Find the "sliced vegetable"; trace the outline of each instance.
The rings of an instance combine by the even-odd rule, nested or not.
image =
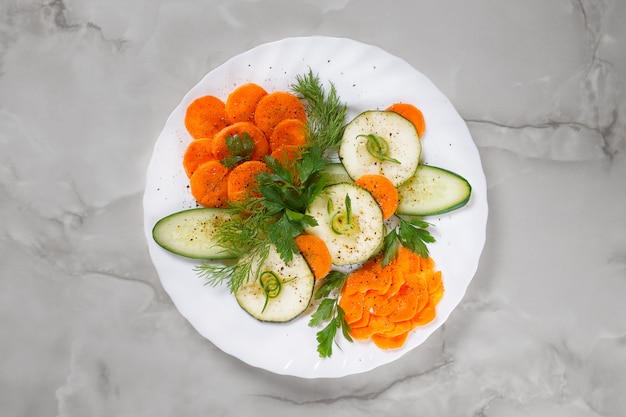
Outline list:
[[[216,159],[223,159],[233,155],[231,143],[229,147],[228,138],[240,140],[251,140],[253,143],[253,148],[247,159],[252,160],[262,160],[264,156],[268,154],[269,150],[269,145],[267,139],[261,130],[255,124],[248,122],[239,122],[228,126],[216,133],[213,139],[213,153]]]
[[[320,280],[328,274],[332,267],[332,260],[331,255],[324,241],[317,236],[309,234],[302,234],[295,237],[294,240],[300,252],[307,262],[314,274],[316,280]]]
[[[238,165],[232,170],[228,176],[228,198],[230,202],[242,201],[251,196],[260,196],[257,189],[258,185],[255,178],[258,173],[263,172],[269,172],[269,169],[265,163],[261,161],[247,161]]]
[[[182,211],[169,215],[159,220],[153,228],[152,233],[155,242],[168,251],[185,257],[201,259],[226,259],[233,258],[233,253],[220,246],[215,239],[215,232],[223,223],[231,221],[235,215],[226,209],[212,208],[196,208]]]
[[[390,111],[366,111],[355,118],[346,126],[339,149],[339,157],[349,175],[354,179],[358,178],[366,174],[377,174],[386,176],[394,185],[398,186],[413,176],[418,165],[421,152],[421,144],[416,129],[410,121],[397,113]]]
[[[272,152],[284,145],[292,145],[301,146],[306,144],[306,123],[299,119],[285,119],[276,125],[269,139],[270,152]]]
[[[399,203],[397,211],[400,214],[423,216],[442,214],[465,206],[471,197],[471,187],[468,181],[458,174],[442,168],[426,165],[420,165],[412,178],[398,187]]]
[[[382,211],[383,218],[387,219],[395,213],[398,206],[398,192],[396,188],[387,177],[381,175],[371,174],[366,174],[356,179],[355,184],[369,191],[378,203]]]
[[[265,89],[259,85],[254,83],[247,83],[241,85],[233,90],[229,95],[225,104],[225,110],[228,124],[232,124],[243,121],[248,122],[253,122],[256,107],[258,103],[267,93]]]
[[[413,105],[409,103],[394,103],[385,110],[396,112],[411,121],[415,127],[417,131],[419,137],[422,138],[425,130],[425,122],[424,117],[420,109]]]
[[[196,99],[187,107],[184,122],[187,130],[194,139],[205,138],[211,138],[216,133],[227,125],[225,106],[224,102],[214,96],[207,95]]]
[[[333,265],[346,265],[358,263],[366,260],[373,256],[381,249],[385,233],[382,212],[377,202],[368,191],[353,184],[339,183],[325,188],[322,193],[315,198],[306,213],[316,219],[318,225],[305,228],[306,232],[320,237],[326,244],[331,254]]]
[[[263,97],[259,102],[256,108],[254,117],[256,125],[260,128],[267,137],[271,137],[274,128],[282,121],[286,119],[297,119],[302,121],[306,121],[306,112],[303,104],[296,96],[290,93],[279,91],[275,91]]]
[[[322,173],[327,176],[328,185],[340,183],[352,183],[353,181],[349,174],[346,171],[342,163],[330,163],[323,169]]]
[[[247,282],[240,286],[235,293],[236,300],[242,308],[256,319],[269,322],[286,322],[295,318],[307,309],[313,294],[315,283],[314,275],[303,256],[295,254],[290,262],[286,263],[282,260],[275,247],[271,246],[267,257],[253,260],[253,267],[250,271]]]
[[[227,178],[230,170],[217,160],[212,160],[200,165],[194,172],[190,179],[190,189],[193,196],[200,205],[207,207],[224,207],[228,199],[228,189]]]
[[[199,166],[204,163],[214,159],[212,148],[213,148],[212,139],[208,138],[204,138],[202,139],[197,139],[190,142],[185,151],[183,158],[183,166],[188,177],[190,177]]]

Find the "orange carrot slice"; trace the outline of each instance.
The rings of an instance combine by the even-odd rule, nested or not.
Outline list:
[[[379,205],[382,211],[384,220],[390,217],[395,213],[399,202],[398,192],[396,188],[388,178],[382,175],[376,174],[365,174],[356,180],[355,184],[369,191]]]
[[[269,146],[266,138],[262,131],[257,126],[250,122],[238,122],[222,129],[216,133],[213,139],[213,153],[215,158],[220,160],[232,154],[227,145],[227,138],[236,136],[241,139],[247,134],[250,139],[254,142],[254,148],[249,160],[262,160],[268,154]]]
[[[225,104],[226,118],[228,123],[231,124],[244,121],[249,122],[253,122],[256,107],[258,103],[267,93],[265,89],[259,85],[254,83],[248,83],[240,86],[233,90],[229,95]]]
[[[396,349],[401,348],[405,343],[408,337],[408,332],[405,332],[395,336],[388,336],[381,334],[375,334],[371,336],[372,341],[380,348],[385,350]]]
[[[215,96],[206,95],[196,99],[187,107],[184,122],[187,130],[194,139],[205,138],[211,138],[216,133],[227,125],[226,118],[225,103]]]
[[[212,139],[206,138],[201,139],[197,139],[190,142],[185,151],[183,158],[183,166],[188,177],[190,177],[197,168],[202,164],[211,160],[215,159],[212,150]]]
[[[362,313],[361,318],[353,322],[349,323],[351,329],[366,327],[368,326],[371,315],[371,313],[366,309],[362,309]]]
[[[415,127],[418,134],[418,137],[422,138],[425,130],[425,122],[424,117],[421,111],[415,106],[411,104],[407,103],[394,103],[385,110],[396,112],[407,119],[412,122]]]
[[[332,267],[332,258],[325,242],[317,236],[309,234],[302,234],[295,237],[295,243],[304,258],[313,272],[316,280],[320,280],[328,274]]]
[[[233,168],[228,176],[227,183],[227,190],[228,200],[234,202],[241,201],[251,196],[257,196],[261,195],[257,191],[257,183],[255,178],[258,173],[271,171],[263,161],[245,161]]]
[[[193,196],[200,205],[207,207],[224,207],[228,199],[227,178],[230,171],[218,161],[212,160],[201,165],[195,170],[190,179],[190,188]]]
[[[353,323],[357,323],[363,319],[364,312],[363,303],[364,293],[356,292],[351,294],[342,296],[339,301],[339,305],[344,311],[344,316],[347,323],[352,326]]]
[[[280,164],[288,169],[294,166],[297,161],[301,159],[302,153],[302,149],[300,146],[292,145],[282,145],[271,152],[271,156],[277,159]]]
[[[272,152],[284,145],[292,145],[301,146],[306,144],[306,126],[305,122],[299,119],[286,119],[281,121],[275,126],[269,139],[270,151]]]
[[[302,121],[306,121],[306,112],[303,104],[296,96],[287,92],[277,91],[268,94],[259,101],[255,110],[255,114],[254,119],[256,124],[265,134],[269,138],[277,124],[286,119],[297,119]]]
[[[414,327],[425,325],[429,323],[434,320],[436,314],[436,310],[434,306],[427,304],[425,308],[420,311],[411,321]]]

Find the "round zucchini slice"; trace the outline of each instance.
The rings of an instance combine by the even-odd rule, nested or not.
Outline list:
[[[380,174],[386,176],[394,185],[398,186],[413,176],[418,166],[421,154],[421,143],[414,125],[408,120],[397,113],[390,111],[366,111],[355,118],[346,126],[339,149],[339,157],[350,177],[355,180],[365,174]]]
[[[291,262],[285,263],[272,244],[266,258],[253,261],[253,267],[247,282],[240,286],[235,293],[236,300],[245,311],[258,320],[268,322],[287,322],[299,316],[308,308],[313,294],[315,283],[315,278],[304,257],[299,254],[294,254]]]
[[[381,209],[370,193],[362,188],[350,183],[339,183],[326,187],[322,193],[315,198],[306,212],[317,220],[318,225],[306,228],[306,232],[320,237],[328,247],[333,264],[338,266],[349,265],[365,261],[380,251],[383,243],[385,231]]]

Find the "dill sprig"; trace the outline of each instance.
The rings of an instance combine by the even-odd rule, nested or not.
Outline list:
[[[325,89],[318,76],[317,77],[310,68],[308,73],[296,76],[296,82],[290,86],[291,90],[301,98],[305,100],[305,106],[307,110],[307,126],[310,140],[315,144],[319,145],[323,150],[328,150],[337,147],[341,140],[345,126],[345,120],[347,108],[346,104],[340,101],[334,84],[330,81],[330,88],[327,94]]]
[[[255,246],[251,247],[250,251],[247,255],[240,257],[235,263],[206,263],[196,266],[194,269],[198,276],[205,279],[206,284],[212,286],[217,286],[226,283],[231,293],[235,293],[240,287],[251,280],[256,280],[261,272],[259,266],[268,258],[270,247],[268,241],[263,242],[258,242]]]

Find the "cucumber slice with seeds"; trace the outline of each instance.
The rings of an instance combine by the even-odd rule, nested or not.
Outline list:
[[[217,208],[197,208],[177,212],[160,219],[153,228],[152,234],[155,242],[165,249],[175,254],[191,258],[202,259],[229,259],[235,257],[232,253],[219,245],[214,236],[215,232],[220,225],[233,219],[235,215],[228,210]]]
[[[385,231],[381,209],[369,192],[351,183],[339,183],[326,187],[322,193],[311,203],[307,213],[317,220],[318,225],[306,228],[306,232],[316,235],[325,241],[331,255],[332,263],[338,266],[354,264],[365,261],[377,253],[382,247]]]
[[[471,186],[465,178],[451,171],[438,167],[420,164],[414,176],[398,188],[399,202],[397,213],[409,215],[424,216],[442,214],[465,206],[471,197]]]
[[[283,261],[273,245],[271,245],[268,256],[264,260],[260,258],[253,260],[253,267],[248,280],[235,293],[236,300],[245,311],[258,320],[269,322],[287,322],[297,317],[308,308],[314,291],[315,281],[313,273],[302,255],[294,254],[292,259],[288,264]]]
[[[389,111],[366,111],[354,118],[345,128],[339,150],[339,157],[350,177],[355,180],[365,174],[381,174],[389,178],[394,185],[398,186],[413,176],[417,168],[421,154],[421,143],[414,125],[408,120],[397,113]]]

